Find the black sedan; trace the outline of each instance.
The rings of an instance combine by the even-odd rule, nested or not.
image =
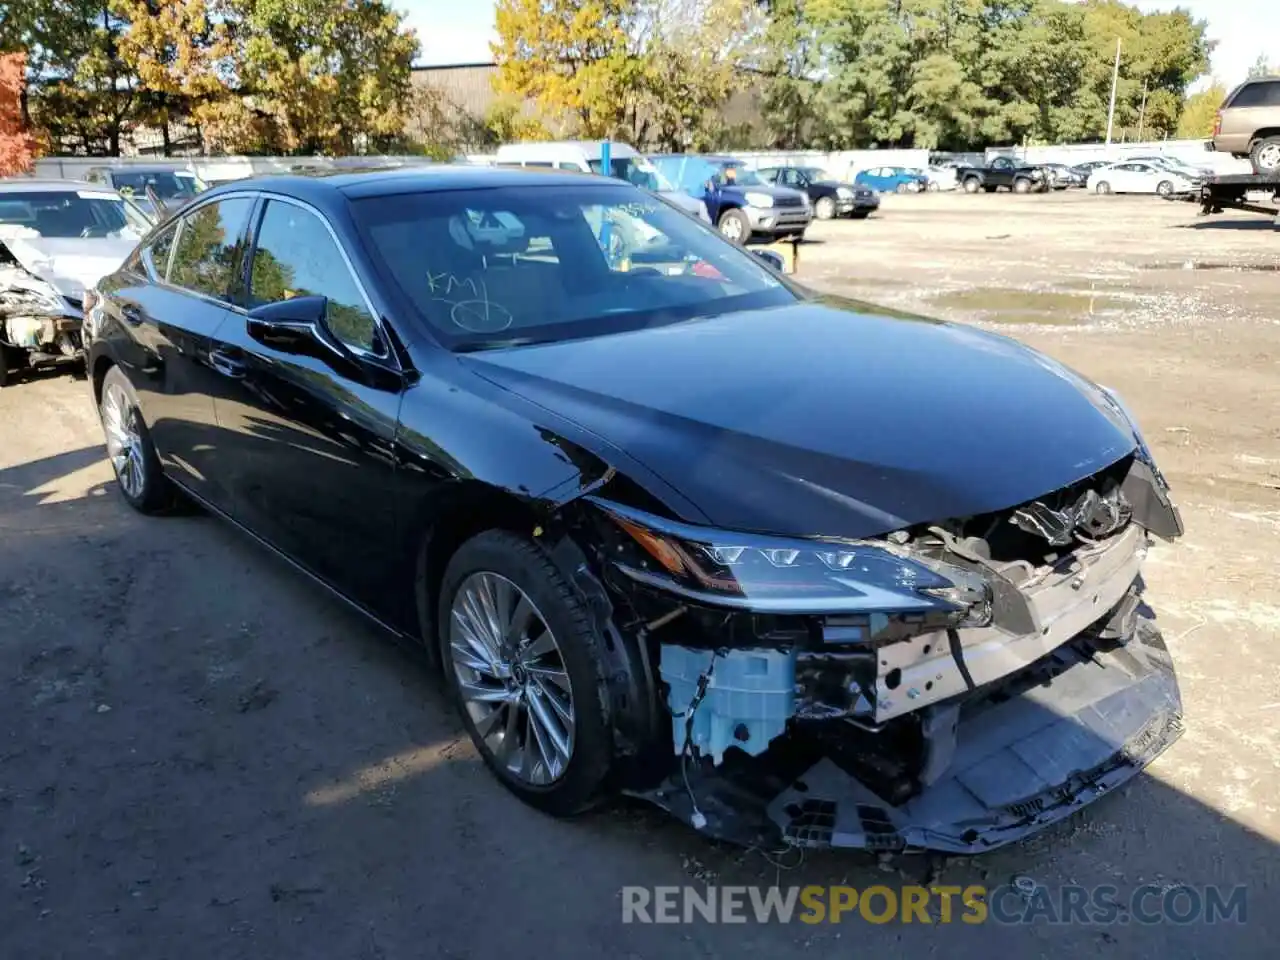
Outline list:
[[[765,181],[803,191],[807,194],[818,219],[827,220],[837,217],[850,217],[863,220],[880,207],[880,199],[875,192],[863,186],[826,179],[823,171],[816,167],[770,167],[756,171]]]
[[[1177,537],[1182,525],[1141,435],[1120,399],[1043,356],[999,336],[803,291],[765,263],[659,199],[621,182],[547,172],[446,168],[244,181],[211,190],[165,220],[86,299],[90,378],[121,494],[144,514],[192,501],[227,519],[434,659],[480,753],[497,778],[528,804],[566,816],[617,790],[646,797],[706,833],[747,843],[982,851],[1029,833],[1132,777],[1181,732],[1181,703],[1169,656],[1143,602],[1140,569],[1151,536]]]

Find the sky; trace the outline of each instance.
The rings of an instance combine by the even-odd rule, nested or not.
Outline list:
[[[1241,81],[1260,53],[1266,53],[1273,63],[1280,63],[1280,0],[1138,0],[1137,6],[1147,11],[1189,8],[1194,16],[1208,21],[1210,37],[1220,42],[1213,56],[1213,74],[1229,87]],[[408,23],[416,29],[422,46],[420,63],[430,65],[491,61],[492,57],[488,44],[493,38],[493,0],[393,0],[394,4],[408,14]]]

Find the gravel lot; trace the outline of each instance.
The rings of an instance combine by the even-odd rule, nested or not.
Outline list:
[[[225,525],[203,516],[148,520],[132,514],[114,492],[87,386],[66,376],[41,378],[0,392],[0,953],[7,957],[189,957],[483,958],[534,951],[547,957],[778,958],[887,950],[906,956],[1070,956],[1102,948],[1124,956],[1246,957],[1274,952],[1280,832],[1280,594],[1274,580],[1280,557],[1280,236],[1250,214],[1198,220],[1190,204],[1077,194],[1042,197],[932,195],[888,198],[880,215],[866,222],[816,224],[801,252],[800,277],[825,290],[1001,328],[1122,392],[1140,416],[1185,515],[1187,537],[1152,552],[1148,592],[1178,663],[1187,710],[1187,735],[1127,789],[1030,842],[975,860],[906,859],[892,865],[849,854],[818,855],[787,871],[754,854],[717,846],[641,807],[621,803],[575,823],[552,822],[516,803],[484,771],[421,662]],[[1002,883],[1019,873],[1046,885],[1248,884],[1248,923],[1237,926],[868,925],[856,919],[838,926],[622,925],[619,887],[630,884],[801,884]]]

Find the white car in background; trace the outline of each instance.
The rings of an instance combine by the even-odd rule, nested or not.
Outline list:
[[[1095,169],[1089,176],[1087,187],[1090,191],[1100,194],[1122,193],[1145,194],[1154,194],[1164,197],[1193,192],[1197,185],[1190,176],[1153,163],[1134,161],[1124,161]]]
[[[103,276],[116,271],[150,229],[153,220],[138,207],[112,189],[79,181],[28,179],[0,180],[0,386],[7,385],[13,370],[79,362],[84,352],[81,339],[85,293]]]
[[[932,192],[939,191],[951,191],[958,188],[958,176],[956,168],[952,166],[935,166],[931,165],[923,171],[928,178],[929,182],[928,190]]]

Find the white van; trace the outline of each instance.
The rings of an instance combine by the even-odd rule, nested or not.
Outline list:
[[[560,141],[556,142],[529,142],[500,146],[496,155],[496,165],[503,166],[567,170],[608,175],[654,192],[689,214],[710,223],[705,203],[677,189],[665,179],[649,160],[626,143],[610,142],[610,171],[603,170],[602,141]]]

